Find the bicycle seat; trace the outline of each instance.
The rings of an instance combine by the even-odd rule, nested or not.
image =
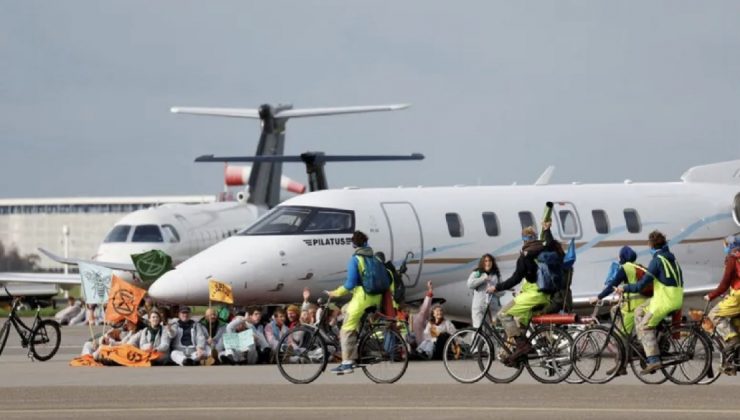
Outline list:
[[[534,325],[551,325],[549,324],[560,325],[575,324],[579,322],[577,314],[559,314],[549,314],[534,316],[531,321]]]

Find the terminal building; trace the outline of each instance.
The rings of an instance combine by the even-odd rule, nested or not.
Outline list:
[[[98,247],[108,232],[117,221],[130,212],[168,203],[198,204],[216,201],[217,197],[211,195],[195,196],[112,197],[58,198],[14,199],[0,199],[0,241],[6,249],[16,247],[20,255],[39,254],[37,248],[42,247],[60,255],[89,259],[95,255]],[[62,265],[42,256],[39,262],[39,269],[52,271],[63,271]]]

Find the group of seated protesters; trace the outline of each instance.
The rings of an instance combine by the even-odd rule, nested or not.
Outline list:
[[[156,351],[159,357],[152,361],[152,365],[172,365],[189,366],[218,364],[225,365],[272,363],[281,339],[298,326],[305,324],[315,324],[320,316],[318,305],[309,302],[310,292],[304,288],[302,306],[293,304],[275,308],[267,320],[262,307],[251,307],[244,309],[208,308],[202,318],[196,321],[191,316],[191,308],[187,306],[158,308],[148,296],[140,309],[139,323],[126,321],[115,326],[102,335],[83,344],[82,355],[89,355],[99,362],[108,363],[101,354],[101,346],[131,345],[143,351]],[[397,313],[405,338],[415,351],[414,355],[424,359],[432,358],[438,354],[440,345],[436,342],[441,332],[455,332],[448,320],[442,326],[443,312],[439,305],[432,306],[432,285],[428,283],[428,291],[419,311],[412,319],[405,305],[401,305]],[[252,330],[253,343],[244,352],[224,347],[223,337],[225,333],[239,333],[247,330]],[[327,324],[338,335],[343,311],[331,303],[327,310]]]

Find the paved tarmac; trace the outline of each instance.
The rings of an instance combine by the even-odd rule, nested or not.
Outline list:
[[[348,416],[355,418],[488,418],[527,419],[531,418],[568,419],[649,418],[653,419],[740,418],[740,378],[722,377],[711,386],[643,385],[631,376],[620,378],[607,385],[539,385],[525,373],[511,385],[496,385],[485,380],[473,385],[459,384],[448,376],[441,362],[412,362],[405,376],[394,385],[375,385],[358,369],[354,374],[340,377],[326,373],[311,385],[293,385],[284,380],[274,365],[226,367],[74,368],[68,366],[69,360],[78,354],[88,332],[85,327],[64,327],[62,345],[58,354],[49,362],[29,361],[13,331],[7,347],[0,357],[0,419],[36,418],[75,419],[144,417],[162,419],[202,418],[211,415],[223,418],[255,418],[264,419],[298,417],[306,419]]]

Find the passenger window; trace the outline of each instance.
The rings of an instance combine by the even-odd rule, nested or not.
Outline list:
[[[105,238],[104,243],[126,242],[131,229],[131,225],[116,225]]]
[[[495,213],[491,212],[484,212],[482,215],[483,220],[485,229],[488,236],[499,236],[500,232],[498,219]]]
[[[163,242],[163,238],[160,230],[157,225],[140,225],[135,228],[134,233],[132,238],[132,242]]]
[[[462,222],[460,216],[456,213],[446,213],[445,217],[447,224],[449,233],[451,237],[463,237],[463,229]]]
[[[641,224],[639,216],[635,209],[624,209],[624,215],[626,224],[628,232],[633,233],[640,233],[641,229]]]
[[[167,242],[174,243],[179,242],[180,238],[178,233],[174,227],[174,226],[167,224],[166,225],[162,225],[162,230]]]
[[[558,214],[562,231],[562,236],[574,236],[578,234],[578,226],[575,215],[572,211],[568,210],[559,210]]]
[[[312,215],[304,232],[307,233],[347,233],[352,232],[352,217],[351,213],[328,210],[319,210],[313,215]]]
[[[593,210],[592,213],[593,218],[596,231],[600,234],[605,234],[609,233],[610,229],[608,217],[604,210]]]
[[[519,216],[520,222],[522,229],[532,226],[537,232],[537,227],[535,221],[534,216],[531,212],[523,211],[524,212],[519,212]]]

